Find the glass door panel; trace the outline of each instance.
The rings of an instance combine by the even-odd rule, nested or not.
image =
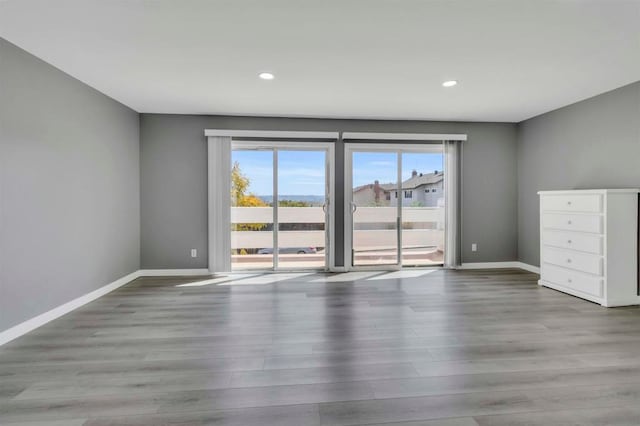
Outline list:
[[[278,232],[277,236],[278,248],[278,260],[277,264],[279,269],[324,269],[327,264],[327,218],[326,211],[328,195],[326,151],[306,150],[287,150],[277,149],[277,169],[278,183],[277,187],[278,201],[278,210],[277,214]]]
[[[434,148],[434,152],[402,152],[402,237],[402,266],[430,266],[443,264],[444,242],[444,221],[445,217],[444,206],[444,187],[443,154],[441,148]]]
[[[351,169],[352,173],[352,262],[352,266],[399,265],[399,229],[398,202],[402,196],[398,191],[398,152],[364,152],[354,151],[352,155]]]
[[[273,230],[274,218],[273,200],[274,194],[273,190],[274,184],[273,174],[274,160],[274,152],[270,150],[232,150],[231,225],[231,244],[232,270],[263,269],[272,269],[274,265],[274,234]]]

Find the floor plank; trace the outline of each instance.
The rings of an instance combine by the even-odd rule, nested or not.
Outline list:
[[[636,307],[609,309],[537,285],[537,275],[514,269],[499,270],[402,272],[390,274],[292,274],[280,281],[255,278],[248,284],[233,285],[234,276],[222,283],[203,277],[163,277],[139,279],[0,348],[0,424],[14,426],[63,425],[311,425],[463,426],[506,425],[615,425],[640,424],[640,356],[640,310]]]

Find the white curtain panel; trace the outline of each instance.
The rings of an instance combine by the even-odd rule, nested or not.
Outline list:
[[[212,229],[209,229],[209,269],[210,273],[231,271],[230,211],[231,199],[231,136],[208,136],[208,207],[209,223]]]
[[[461,244],[460,240],[461,234],[460,213],[461,155],[461,148],[462,142],[458,141],[444,141],[445,164],[444,167],[445,177],[444,181],[445,189],[445,212],[446,230],[444,256],[444,266],[448,268],[456,268],[460,266],[461,260]]]

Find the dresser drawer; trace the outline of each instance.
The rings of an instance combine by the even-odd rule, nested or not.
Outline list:
[[[598,194],[560,194],[556,195],[546,195],[541,198],[541,207],[543,211],[557,211],[576,212],[599,213],[603,211],[602,206],[602,195]]]
[[[602,217],[598,215],[561,214],[559,213],[543,213],[542,218],[542,228],[595,233],[602,233]]]
[[[544,230],[542,234],[542,244],[550,246],[575,250],[601,255],[603,246],[601,236],[583,233],[573,232],[564,232],[548,230]]]
[[[543,267],[543,273],[542,280],[579,291],[584,293],[598,297],[602,297],[603,282],[602,278],[587,275],[567,269],[548,264],[544,264]]]
[[[596,255],[569,250],[561,249],[548,246],[543,246],[542,255],[542,261],[548,263],[579,271],[601,276],[603,271],[602,265],[603,265],[602,257]]]

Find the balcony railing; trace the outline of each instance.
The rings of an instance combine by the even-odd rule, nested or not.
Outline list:
[[[355,227],[353,240],[355,251],[372,250],[382,250],[395,248],[397,239],[396,219],[397,215],[397,207],[359,207],[354,214]],[[444,241],[444,207],[403,207],[403,228],[402,235],[403,247],[432,247],[441,249]],[[279,230],[278,239],[280,247],[325,247],[325,230]],[[321,207],[279,207],[278,212],[278,220],[280,224],[325,224],[325,213]],[[231,248],[235,250],[269,248],[273,246],[273,232],[244,230],[231,232]],[[273,207],[231,207],[232,224],[270,224],[273,220]],[[362,227],[367,229],[357,229]]]

